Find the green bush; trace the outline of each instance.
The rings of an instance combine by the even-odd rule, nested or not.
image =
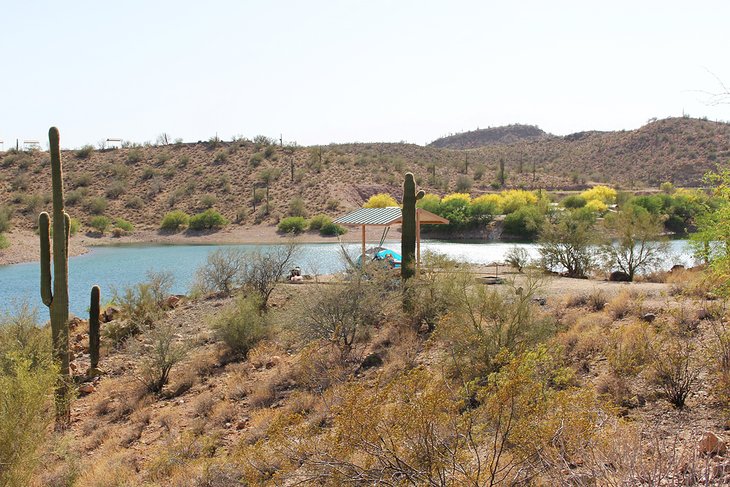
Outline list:
[[[506,216],[504,222],[504,232],[513,236],[530,240],[534,240],[537,236],[544,222],[545,218],[538,208],[534,206],[523,206]]]
[[[342,235],[348,232],[345,227],[339,225],[332,222],[328,222],[321,226],[320,231],[320,235],[327,236],[335,236]]]
[[[120,196],[126,192],[126,186],[123,182],[117,181],[110,186],[105,192],[106,196],[112,199],[116,199]]]
[[[306,230],[307,226],[307,221],[304,217],[298,216],[291,216],[293,217],[288,217],[281,220],[278,225],[278,231],[285,233],[291,233],[298,234]]]
[[[52,399],[53,385],[57,374],[52,364],[49,328],[40,328],[35,312],[30,311],[27,306],[22,306],[14,316],[0,316],[0,389],[2,393],[0,404],[0,485],[29,485],[39,458],[38,454],[41,446],[46,439],[47,429],[52,419]]]
[[[575,209],[584,207],[587,203],[586,199],[582,196],[578,195],[570,195],[564,199],[561,203],[565,208],[571,209]]]
[[[324,225],[332,223],[332,219],[328,216],[324,214],[319,214],[312,217],[309,222],[309,230],[320,230]]]
[[[174,210],[165,214],[161,223],[160,228],[164,230],[173,231],[177,231],[189,224],[190,218],[188,214],[180,210]]]
[[[244,358],[250,349],[267,336],[268,332],[267,318],[261,311],[261,298],[255,295],[239,296],[234,303],[222,311],[218,318],[213,324],[216,337],[224,342],[233,354]]]
[[[12,215],[12,209],[8,206],[0,205],[0,233],[4,233],[10,229],[10,222]]]
[[[290,201],[289,208],[289,215],[295,217],[306,217],[307,215],[306,206],[304,200],[300,197],[295,197]]]
[[[89,221],[89,226],[98,232],[103,235],[110,225],[111,223],[110,219],[104,216],[95,216]]]
[[[130,233],[134,231],[134,227],[132,223],[126,220],[121,218],[117,218],[116,220],[115,218],[114,225],[115,229],[118,229],[125,233]]]
[[[206,194],[201,197],[200,202],[200,203],[202,207],[207,209],[211,208],[215,205],[217,201],[217,197],[213,194]]]
[[[74,236],[79,231],[81,227],[81,223],[78,219],[74,218],[70,218],[70,222],[69,229],[70,236]]]
[[[192,230],[198,230],[219,229],[229,224],[229,221],[216,210],[212,209],[208,209],[201,213],[197,214],[190,218],[189,223],[189,228]]]
[[[11,245],[10,244],[5,235],[1,234],[0,235],[0,250],[7,248]]]

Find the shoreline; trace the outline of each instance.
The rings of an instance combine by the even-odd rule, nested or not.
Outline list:
[[[100,237],[87,234],[78,234],[70,238],[69,247],[69,256],[74,257],[88,253],[92,247],[103,247],[123,245],[195,245],[282,244],[287,242],[288,236],[278,232],[275,226],[233,226],[214,232],[181,232],[173,234],[162,233],[157,230],[139,230],[128,236],[114,237],[107,235]],[[28,229],[15,229],[6,234],[10,246],[0,251],[0,266],[34,262],[39,260],[40,244],[38,235]],[[339,237],[325,237],[313,232],[305,232],[297,236],[296,240],[301,243],[358,243],[362,240],[360,232],[349,229],[348,233]],[[366,240],[370,243],[379,242],[383,232],[379,229],[367,229]],[[386,242],[396,242],[400,240],[400,232],[399,228],[390,231]]]

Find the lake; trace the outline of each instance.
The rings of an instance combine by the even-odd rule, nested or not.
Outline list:
[[[175,278],[173,293],[184,294],[189,291],[196,269],[204,263],[209,252],[224,247],[237,247],[246,250],[267,249],[270,245],[127,245],[91,248],[89,253],[69,259],[69,287],[71,312],[83,317],[87,315],[89,293],[92,286],[97,284],[101,287],[102,304],[110,299],[112,285],[119,289],[145,280],[148,270],[172,272]],[[48,313],[40,300],[39,285],[39,264],[36,262],[4,266],[0,266],[0,312],[12,312],[22,301],[39,308],[41,321],[47,319]],[[423,240],[420,250],[438,252],[466,262],[482,264],[503,260],[506,253],[514,246],[525,248],[533,257],[538,255],[537,244],[521,244],[498,242],[454,242]],[[319,243],[315,244],[302,244],[299,256],[295,262],[307,274],[329,274],[344,270],[339,243]],[[667,260],[667,268],[676,263],[691,264],[685,240],[675,240],[671,242],[673,257]],[[360,244],[345,244],[346,251],[355,256],[360,252]],[[400,242],[391,242],[383,245],[400,253]]]

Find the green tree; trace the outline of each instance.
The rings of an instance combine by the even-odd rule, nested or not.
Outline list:
[[[605,220],[605,226],[610,241],[601,246],[600,253],[607,268],[619,270],[626,273],[632,281],[637,272],[646,271],[656,268],[664,259],[668,253],[669,248],[666,239],[662,238],[663,224],[661,217],[653,215],[643,208],[630,205],[618,213],[610,214]]]
[[[567,276],[577,278],[584,278],[589,271],[595,266],[595,253],[593,249],[596,239],[594,228],[595,218],[593,212],[578,210],[560,212],[555,219],[545,223],[540,231],[539,239],[540,247],[539,251],[545,267],[551,269],[564,269]]]

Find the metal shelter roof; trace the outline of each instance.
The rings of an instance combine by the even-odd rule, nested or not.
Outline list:
[[[361,208],[334,220],[334,223],[349,225],[388,226],[402,222],[402,211],[400,207],[386,207],[384,208]],[[448,220],[418,207],[418,219],[421,224],[449,224]]]

